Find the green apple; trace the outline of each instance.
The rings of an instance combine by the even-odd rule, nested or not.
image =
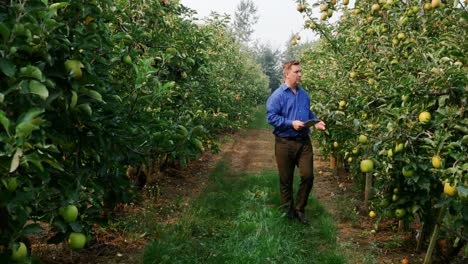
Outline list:
[[[327,11],[328,9],[328,5],[326,4],[322,4],[320,7],[320,11],[323,12]]]
[[[444,185],[444,192],[447,196],[451,196],[451,197],[456,195],[457,193],[456,184],[453,185],[448,182],[445,182]]]
[[[406,210],[403,208],[399,208],[395,210],[395,214],[397,218],[403,218],[406,214]]]
[[[437,169],[442,167],[442,162],[440,156],[436,155],[432,157],[431,162],[433,166],[433,167]]]
[[[409,95],[402,95],[401,97],[402,101],[406,103],[406,101],[407,103],[409,99]]]
[[[322,12],[324,13],[321,13],[320,18],[321,20],[325,20],[329,17],[328,16],[327,12]]]
[[[83,233],[73,232],[71,233],[70,234],[68,240],[68,244],[70,248],[75,249],[81,249],[85,246],[87,238],[86,237]]]
[[[128,64],[132,64],[132,59],[129,55],[125,55],[122,60],[123,60],[124,63]]]
[[[425,111],[424,111],[419,114],[419,121],[424,124],[428,123],[431,119],[431,114],[429,112]]]
[[[296,10],[302,13],[306,8],[306,5],[298,5],[296,9],[298,9]]]
[[[405,166],[404,168],[403,166],[402,172],[403,176],[407,178],[414,176],[414,170],[413,170],[410,168]]]
[[[359,153],[359,149],[360,148],[357,147],[353,148],[352,153],[354,154],[358,154]]]
[[[60,208],[59,211],[59,213],[62,217],[67,223],[74,222],[77,218],[79,213],[77,207],[73,205],[68,205],[68,206]]]
[[[368,137],[365,135],[360,135],[359,138],[359,142],[363,144],[367,143]]]
[[[360,164],[360,168],[363,173],[367,173],[372,172],[374,165],[372,160],[366,159],[364,160],[362,160]]]
[[[12,177],[7,180],[6,186],[7,190],[11,192],[15,191],[18,186],[17,178],[16,177]]]
[[[392,149],[389,149],[387,152],[388,157],[391,157],[389,158],[393,157],[393,153]]]
[[[395,152],[396,153],[401,152],[403,150],[404,146],[404,144],[402,143],[398,143],[397,145],[396,143]]]
[[[343,100],[339,102],[339,109],[344,109],[346,107],[347,103],[345,100]]]
[[[432,0],[431,3],[431,7],[434,8],[440,7],[442,4],[441,0]]]
[[[17,244],[17,248],[16,245],[12,248],[12,252],[11,259],[15,261],[20,261],[26,258],[27,254],[27,249],[26,245],[22,242],[20,242]]]
[[[378,4],[373,4],[371,7],[371,11],[372,13],[379,10],[380,9],[380,5]]]
[[[390,204],[388,199],[384,199],[380,201],[380,205],[383,209],[384,208],[386,207]]]
[[[64,62],[65,68],[69,74],[73,76],[74,78],[79,79],[82,77],[82,72],[81,68],[84,68],[84,66],[80,61],[76,60],[68,60]]]

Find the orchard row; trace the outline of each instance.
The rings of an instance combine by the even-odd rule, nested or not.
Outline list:
[[[466,37],[467,33],[466,2],[452,1],[403,1],[357,1],[353,7],[346,1],[321,1],[311,5],[304,1],[297,1],[298,11],[303,13],[306,19],[304,28],[320,34],[322,41],[303,54],[301,59],[304,64],[304,85],[309,91],[314,102],[313,111],[326,120],[328,133],[317,134],[327,152],[341,158],[349,167],[354,180],[364,185],[366,174],[373,183],[369,191],[373,195],[368,209],[376,220],[398,219],[407,225],[411,222],[418,222],[422,228],[419,242],[427,242],[431,232],[435,226],[441,226],[440,237],[446,238],[454,249],[460,250],[466,243],[468,220],[468,120],[465,115],[467,97]],[[343,14],[336,23],[329,21],[335,14]],[[312,14],[319,9],[323,14],[319,19]]]
[[[222,17],[215,17],[201,24],[192,16],[194,12],[175,1],[104,1],[72,0],[63,2],[31,0],[0,4],[0,221],[0,262],[7,262],[10,258],[21,260],[30,254],[26,236],[42,231],[43,223],[48,224],[52,233],[50,243],[68,242],[72,248],[82,248],[92,237],[91,225],[106,220],[106,214],[118,203],[131,201],[137,195],[126,173],[128,166],[153,168],[146,173],[155,174],[164,167],[183,166],[206,149],[216,151],[218,147],[214,135],[222,131],[235,129],[246,124],[251,117],[253,107],[264,101],[267,94],[268,80],[255,60],[227,29],[228,21]]]

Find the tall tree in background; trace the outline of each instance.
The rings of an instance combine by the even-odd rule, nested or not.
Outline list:
[[[271,45],[258,44],[256,48],[256,54],[257,62],[262,66],[264,73],[268,76],[269,80],[269,87],[271,92],[278,88],[281,82],[282,78],[281,59],[282,55],[280,50],[277,49],[275,50],[272,49]]]
[[[250,42],[251,36],[254,31],[253,27],[257,23],[259,18],[257,15],[257,8],[252,0],[241,0],[239,4],[235,13],[234,22],[234,32],[237,37],[241,42],[246,43]]]

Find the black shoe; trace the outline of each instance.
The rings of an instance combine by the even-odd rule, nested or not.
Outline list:
[[[308,225],[309,223],[309,222],[305,214],[306,213],[301,212],[297,212],[296,215],[296,219],[297,217],[298,221],[304,225]]]
[[[290,220],[292,220],[296,218],[297,216],[296,212],[293,210],[289,210],[287,213],[287,218]]]

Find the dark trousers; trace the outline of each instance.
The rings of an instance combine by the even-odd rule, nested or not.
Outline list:
[[[290,212],[304,212],[313,184],[314,177],[313,170],[313,151],[309,136],[305,139],[287,139],[275,136],[275,155],[279,173],[281,200],[282,206]],[[296,165],[299,169],[299,173],[301,181],[298,189],[295,204],[293,197],[293,186],[294,172]]]

